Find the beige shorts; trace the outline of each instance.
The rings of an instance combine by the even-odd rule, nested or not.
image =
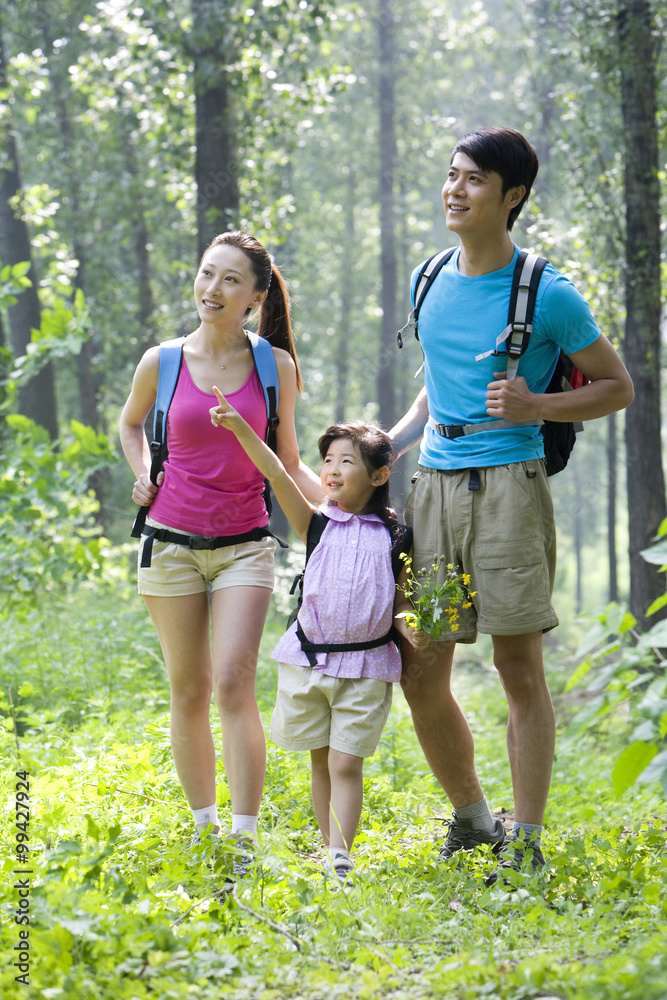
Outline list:
[[[339,678],[326,675],[309,667],[280,663],[279,668],[277,699],[271,722],[270,737],[279,746],[288,751],[308,751],[328,746],[335,750],[362,758],[373,756],[378,744],[391,707],[393,684],[370,678]]]
[[[492,635],[517,635],[549,630],[559,624],[551,602],[556,562],[556,536],[551,495],[543,460],[533,461],[479,469],[479,490],[469,490],[470,470],[446,472],[419,466],[404,511],[405,520],[414,530],[414,570],[432,565],[434,555],[444,556],[444,565],[451,563],[471,576],[472,607],[460,611],[458,632],[440,638],[474,643],[477,631]]]
[[[147,536],[143,536],[139,546],[138,561],[138,592],[146,596],[180,597],[203,592],[220,590],[228,587],[253,586],[274,589],[274,558],[275,542],[270,536],[257,541],[249,541],[212,550],[190,550],[187,545],[166,542],[154,541],[150,567],[141,567],[141,555]],[[166,527],[157,522],[147,519],[147,526]]]

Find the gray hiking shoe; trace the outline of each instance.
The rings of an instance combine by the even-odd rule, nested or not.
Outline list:
[[[445,842],[439,853],[439,860],[447,860],[461,851],[470,853],[482,845],[490,845],[494,854],[498,854],[501,850],[505,839],[505,829],[501,820],[496,819],[494,831],[490,833],[474,828],[470,822],[464,819],[460,819],[454,810],[452,818],[444,822],[449,827]]]
[[[255,860],[254,855],[256,844],[252,838],[234,834],[229,838],[233,843],[232,854],[233,852],[233,874],[234,878],[243,878],[247,876]]]
[[[219,828],[209,824],[209,827],[198,829],[193,833],[192,838],[187,850],[193,850],[203,845],[212,848],[216,848],[220,841]]]
[[[499,882],[505,881],[505,876],[509,876],[511,872],[521,872],[527,875],[536,874],[545,867],[546,862],[539,846],[535,844],[527,843],[522,838],[515,836],[510,836],[505,842],[499,853],[499,862],[497,868],[489,874],[486,880],[486,886],[492,886]]]

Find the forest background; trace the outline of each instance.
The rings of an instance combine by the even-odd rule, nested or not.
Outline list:
[[[216,0],[17,1],[0,5],[0,450],[2,690],[6,758],[33,774],[31,843],[40,872],[32,886],[35,996],[182,996],[274,996],[385,995],[663,997],[667,980],[659,933],[664,927],[667,696],[662,649],[667,646],[663,566],[667,558],[661,430],[663,217],[666,159],[664,5],[646,0],[432,2],[267,0],[252,6]],[[278,864],[269,852],[261,876],[225,904],[208,898],[190,921],[180,920],[213,876],[186,872],[177,856],[179,796],[165,751],[165,685],[156,646],[133,588],[131,476],[119,453],[115,426],[137,362],[147,347],[193,329],[192,280],[200,252],[214,234],[230,226],[247,228],[269,247],[292,286],[294,323],[305,386],[295,418],[305,461],[317,468],[317,437],[331,421],[356,416],[390,426],[418,392],[419,345],[396,349],[395,334],[408,315],[410,273],[425,257],[449,243],[439,196],[453,143],[464,131],[492,123],[519,128],[536,147],[542,165],[533,194],[512,235],[517,243],[544,254],[574,280],[631,370],[637,398],[626,414],[587,424],[566,471],[552,480],[560,550],[555,602],[563,623],[548,652],[563,741],[551,817],[557,872],[547,891],[481,895],[476,867],[446,879],[431,871],[423,841],[442,806],[399,697],[370,784],[368,881],[354,901]],[[302,766],[278,754],[268,780],[266,815],[276,843],[308,859],[315,844]],[[503,707],[482,707],[482,690],[491,678],[484,644],[462,664],[462,688],[480,728],[481,752],[497,805],[510,804],[501,760]],[[259,687],[263,712],[269,712],[275,680],[267,653],[287,610],[287,586],[302,555],[296,544],[281,567]],[[399,509],[417,456],[399,462],[391,482]],[[7,984],[15,986],[12,920],[5,924]],[[11,872],[18,833],[11,819],[5,871]],[[371,892],[378,857],[386,880]]]

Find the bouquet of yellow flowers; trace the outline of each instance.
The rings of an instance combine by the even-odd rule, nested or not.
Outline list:
[[[475,592],[469,590],[470,575],[457,572],[451,564],[447,564],[445,577],[439,584],[437,581],[445,558],[434,555],[432,564],[414,573],[410,556],[402,553],[401,558],[405,561],[407,580],[400,588],[412,606],[412,610],[400,613],[396,617],[405,619],[409,627],[428,633],[434,640],[447,632],[454,632],[458,630],[459,608],[469,608],[471,604],[470,598]]]

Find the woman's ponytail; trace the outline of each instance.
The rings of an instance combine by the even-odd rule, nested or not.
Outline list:
[[[281,348],[290,354],[296,366],[297,388],[300,392],[302,388],[302,379],[291,326],[290,303],[289,291],[286,282],[276,265],[272,263],[271,279],[266,298],[260,308],[258,330],[258,334],[269,341],[273,346]]]

